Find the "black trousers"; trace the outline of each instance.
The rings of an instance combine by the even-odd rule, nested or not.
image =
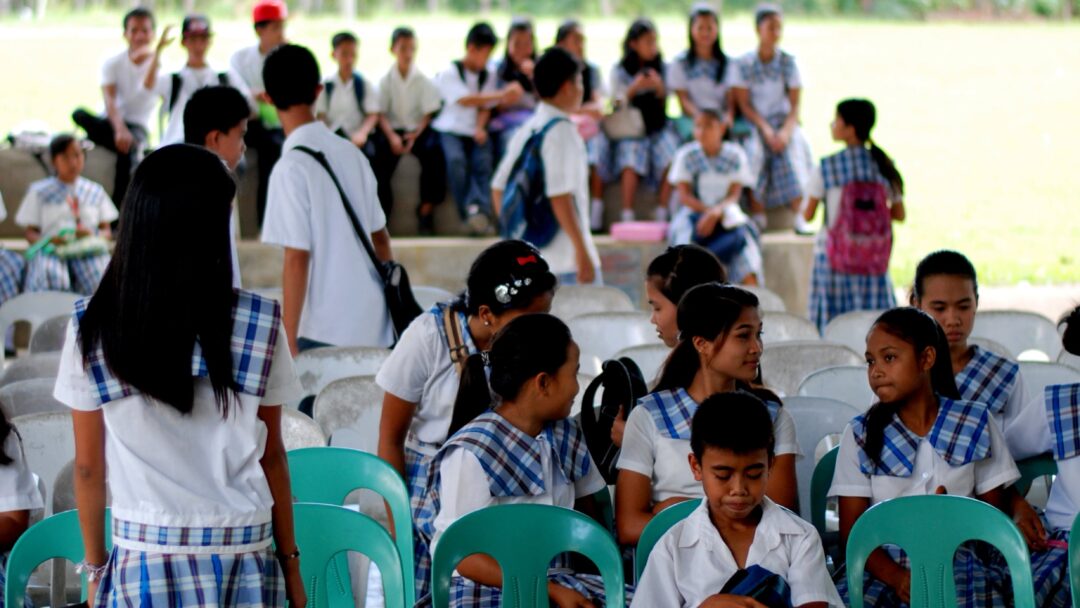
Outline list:
[[[245,138],[246,145],[257,152],[258,189],[257,194],[257,212],[258,224],[261,229],[265,213],[270,175],[274,166],[281,156],[285,136],[282,128],[267,128],[258,119],[251,119],[248,124],[248,128]]]
[[[72,114],[73,121],[87,133],[88,139],[97,145],[116,153],[116,160],[114,184],[112,194],[112,198],[119,209],[122,205],[134,168],[141,159],[148,139],[148,134],[144,127],[131,123],[126,124],[134,139],[128,153],[123,154],[118,151],[115,144],[115,131],[110,121],[105,117],[100,117],[80,108]]]
[[[429,127],[424,130],[414,144],[411,152],[418,160],[421,166],[420,189],[421,203],[437,204],[443,201],[446,195],[446,169],[439,134]],[[392,177],[401,158],[392,152],[387,138],[380,130],[372,134],[375,150],[372,166],[378,183],[378,195],[385,214],[389,217],[393,206],[393,195],[391,185]],[[398,136],[402,136],[407,132],[397,129]]]

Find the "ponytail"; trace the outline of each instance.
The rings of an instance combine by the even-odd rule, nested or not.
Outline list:
[[[7,454],[4,447],[8,438],[13,432],[18,436],[18,433],[8,419],[4,412],[4,408],[0,407],[0,466],[7,466],[13,462],[13,457]]]
[[[884,467],[881,457],[881,452],[884,445],[884,430],[898,412],[900,404],[893,402],[878,402],[871,407],[865,415],[866,434],[863,449],[872,462],[877,466]]]
[[[847,99],[837,104],[837,113],[845,123],[854,129],[856,138],[861,142],[869,145],[869,152],[879,171],[889,183],[895,195],[902,196],[904,192],[904,181],[891,158],[871,139],[871,131],[876,122],[876,109],[873,103],[865,99]]]
[[[483,354],[473,354],[468,357],[463,370],[453,408],[452,418],[447,436],[451,436],[475,417],[493,407],[486,371],[486,366]]]
[[[652,392],[671,391],[690,386],[700,367],[699,355],[693,344],[692,339],[682,339],[672,351],[663,365],[660,376]]]
[[[1065,326],[1062,335],[1062,343],[1065,351],[1073,355],[1080,356],[1080,306],[1078,306],[1063,317],[1060,324]]]
[[[886,154],[884,150],[876,145],[872,140],[868,139],[870,153],[883,177],[888,181],[895,195],[903,197],[904,191],[904,182],[902,177],[891,158]]]

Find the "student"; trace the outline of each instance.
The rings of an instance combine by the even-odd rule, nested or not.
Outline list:
[[[837,229],[844,211],[842,206],[845,190],[853,184],[877,183],[884,189],[883,197],[889,206],[892,221],[902,222],[906,216],[903,202],[904,182],[893,161],[871,138],[871,131],[876,121],[876,111],[871,101],[849,98],[839,104],[831,127],[833,140],[846,144],[844,150],[823,158],[813,173],[808,189],[809,199],[803,213],[805,221],[813,219],[819,203],[824,201],[825,224],[815,243],[808,316],[822,331],[830,319],[851,310],[883,310],[895,307],[895,294],[885,261],[884,270],[871,274],[844,272],[835,269],[828,250],[832,230]],[[891,247],[891,229],[888,233],[888,247]]]
[[[217,72],[208,65],[206,58],[213,36],[208,18],[202,15],[187,15],[182,22],[181,44],[187,52],[188,58],[183,68],[177,72],[159,75],[162,51],[174,40],[169,36],[171,27],[166,27],[159,41],[144,82],[145,87],[163,100],[163,114],[168,114],[168,124],[160,141],[161,146],[184,142],[184,108],[195,91],[210,86],[224,85],[235,87],[244,95],[248,95],[240,76],[234,72]]]
[[[19,294],[22,290],[26,266],[25,258],[22,254],[0,247],[0,305]],[[7,211],[1,193],[0,196],[0,222],[7,220]]]
[[[0,540],[0,597],[4,592],[6,569],[10,550],[30,525],[30,511],[44,508],[43,498],[37,484],[36,477],[28,470],[20,436],[0,407]],[[4,605],[2,597],[0,598],[0,608]]]
[[[195,146],[172,145],[155,151],[138,167],[123,215],[116,256],[94,298],[78,301],[64,346],[54,396],[72,409],[75,441],[75,486],[85,557],[78,570],[87,575],[90,604],[97,607],[120,605],[223,606],[240,605],[304,606],[306,600],[294,534],[290,482],[281,429],[281,404],[297,398],[301,389],[285,344],[279,306],[272,300],[231,288],[227,224],[236,184],[216,155]],[[106,553],[105,522],[106,495],[111,495],[113,550]]]
[[[588,498],[606,486],[590,456],[580,426],[568,416],[579,387],[577,378],[579,350],[564,322],[544,313],[521,316],[504,327],[493,341],[486,365],[479,355],[470,355],[457,400],[494,408],[470,421],[439,450],[432,463],[431,488],[425,499],[424,517],[418,522],[421,532],[430,537],[433,552],[446,529],[461,517],[486,507],[503,504],[542,504],[570,508],[588,508]],[[473,555],[460,562],[451,583],[451,607],[500,605],[502,579],[497,563],[487,555]],[[578,575],[562,567],[550,572],[547,587],[552,604],[562,607],[594,605],[590,601],[604,602],[599,576]],[[494,457],[511,449],[515,458]],[[492,404],[492,393],[498,397],[498,405]]]
[[[580,63],[566,50],[556,47],[546,51],[537,63],[535,73],[536,90],[542,101],[536,112],[521,127],[511,140],[491,184],[496,210],[500,207],[503,193],[510,178],[512,169],[530,137],[551,124],[540,147],[543,162],[545,191],[560,229],[551,242],[540,249],[561,284],[584,284],[601,283],[600,258],[585,218],[589,215],[590,205],[587,156],[584,143],[568,116],[580,107],[581,95]]]
[[[102,186],[81,176],[85,163],[85,154],[78,140],[70,134],[60,134],[50,142],[49,153],[56,175],[31,183],[15,217],[15,223],[24,228],[29,245],[24,291],[65,291],[88,295],[94,293],[111,258],[106,241],[112,238],[111,223],[119,217],[118,211]]]
[[[809,146],[799,126],[799,116],[802,88],[801,76],[793,56],[779,48],[783,17],[779,7],[774,5],[761,5],[755,13],[755,22],[759,43],[758,48],[740,58],[732,72],[731,85],[736,102],[742,114],[755,128],[748,142],[747,152],[757,180],[753,188],[753,209],[760,222],[763,214],[768,209],[767,225],[772,231],[792,228],[793,212],[799,210],[805,194],[812,162]]]
[[[633,607],[676,606],[688,607],[729,605],[761,607],[761,603],[723,591],[737,571],[752,568],[765,570],[759,574],[779,576],[789,586],[791,605],[801,608],[842,608],[842,603],[831,580],[818,534],[814,527],[765,496],[774,459],[774,437],[770,412],[761,400],[746,392],[715,394],[704,401],[692,418],[689,463],[696,481],[701,483],[705,499],[687,518],[673,525],[654,546],[634,595]]]
[[[450,434],[451,422],[465,415],[455,416],[454,402],[467,356],[490,350],[493,336],[513,319],[528,313],[549,312],[557,281],[539,251],[522,241],[507,240],[490,245],[474,261],[467,277],[467,289],[453,302],[440,304],[419,317],[409,326],[376,376],[376,382],[385,392],[380,425],[378,455],[394,466],[407,482],[415,521],[419,516],[420,499],[427,493],[431,460]],[[430,564],[428,548],[422,537],[416,535],[417,597],[423,597],[430,583]],[[454,323],[448,328],[448,315]]]
[[[616,522],[619,541],[623,544],[636,544],[644,528],[658,512],[674,503],[702,496],[702,490],[685,463],[690,449],[690,425],[693,414],[709,396],[748,387],[757,377],[762,348],[761,335],[762,325],[756,296],[740,288],[716,284],[704,284],[691,289],[681,300],[677,312],[680,341],[666,362],[653,392],[642,399],[627,419],[618,466],[620,470],[616,486]],[[797,501],[795,462],[799,451],[793,419],[773,395],[768,395],[767,404],[773,419],[776,439],[776,455],[767,491],[770,498],[781,505],[794,508]]]
[[[689,47],[677,56],[669,67],[668,84],[678,97],[683,116],[676,123],[684,139],[689,139],[693,123],[702,110],[711,110],[721,117],[728,126],[734,123],[734,100],[730,90],[730,83],[736,66],[722,50],[720,38],[720,21],[718,13],[711,6],[700,4],[691,9],[688,28]]]
[[[144,87],[145,76],[150,68],[155,24],[153,13],[148,9],[140,7],[128,11],[123,18],[124,37],[128,47],[125,51],[106,60],[102,68],[101,85],[104,101],[104,116],[96,116],[81,108],[72,113],[73,121],[87,132],[87,138],[96,144],[116,153],[115,179],[112,194],[116,201],[123,202],[132,172],[142,156],[148,140],[150,116],[156,104],[155,96]]]
[[[416,34],[408,27],[397,27],[391,35],[391,49],[396,61],[379,83],[379,129],[373,136],[376,153],[372,164],[377,177],[380,201],[386,215],[390,216],[393,204],[392,177],[401,157],[407,154],[414,155],[421,165],[420,186],[420,203],[416,211],[419,234],[430,237],[435,234],[434,217],[435,207],[446,198],[446,167],[438,134],[430,125],[442,105],[440,93],[434,82],[417,68],[414,61],[417,47]]]
[[[607,93],[603,76],[598,67],[585,59],[585,37],[580,23],[575,20],[567,20],[560,25],[557,31],[555,45],[571,53],[582,65],[582,79],[583,89],[581,106],[571,116],[586,144],[589,167],[590,192],[592,199],[590,207],[590,226],[593,232],[599,232],[603,227],[605,206],[603,201],[605,176],[610,172],[607,161],[610,155],[610,144],[600,127],[604,114],[604,98]]]
[[[697,245],[689,244],[672,246],[650,262],[646,273],[645,290],[651,313],[650,321],[656,328],[658,336],[668,348],[674,348],[678,343],[679,330],[677,322],[677,307],[683,296],[692,288],[707,283],[727,283],[727,275],[725,269],[713,253]]]
[[[267,96],[275,105],[286,136],[283,156],[271,175],[270,190],[262,241],[285,248],[283,274],[283,316],[291,352],[322,346],[391,346],[393,331],[383,292],[382,281],[350,220],[332,175],[306,152],[294,149],[302,146],[324,155],[363,229],[367,232],[379,262],[391,260],[393,256],[385,215],[378,203],[375,178],[365,157],[355,146],[339,137],[314,117],[313,106],[320,89],[318,64],[308,49],[294,45],[283,45],[268,56],[263,73]]]
[[[537,60],[536,41],[533,24],[530,20],[523,18],[515,18],[511,22],[506,39],[506,48],[503,58],[494,66],[499,88],[504,88],[512,83],[517,83],[524,92],[515,99],[511,98],[504,99],[496,106],[489,124],[489,130],[494,138],[495,152],[494,159],[497,164],[505,153],[510,140],[519,127],[526,122],[533,113],[539,101],[539,96],[533,83],[535,65]]]
[[[750,171],[745,154],[737,144],[722,141],[729,124],[710,108],[698,112],[694,122],[694,141],[681,147],[675,157],[668,180],[676,188],[680,205],[669,228],[669,243],[674,246],[695,242],[711,250],[725,266],[731,283],[756,285],[763,279],[763,260],[757,232],[739,206],[739,200],[744,186],[750,182]]]
[[[1020,478],[997,424],[992,422],[985,404],[960,399],[948,355],[948,343],[940,327],[929,315],[914,308],[896,308],[883,313],[868,332],[866,351],[869,383],[880,401],[849,424],[843,433],[829,496],[839,497],[841,546],[845,546],[854,523],[870,506],[899,496],[945,494],[978,498],[996,507],[1004,507],[1003,489]],[[911,573],[894,550],[878,549],[866,563],[865,603],[869,606],[897,606],[910,602]],[[962,574],[957,583],[958,606],[1011,606],[1003,594],[1008,585],[966,544],[956,552],[954,567]],[[846,577],[840,575],[839,593],[847,600]]]
[[[645,125],[645,137],[614,141],[614,169],[620,173],[622,196],[621,221],[635,220],[633,205],[639,183],[643,177],[658,185],[659,201],[655,214],[657,220],[666,221],[670,189],[666,176],[671,161],[681,141],[667,117],[666,106],[668,87],[665,80],[665,66],[657,43],[657,29],[651,21],[641,18],[632,23],[623,41],[622,58],[613,68],[611,74],[612,98],[616,106],[631,106],[640,111]]]
[[[258,44],[243,48],[233,54],[230,65],[256,103],[257,109],[257,119],[250,122],[245,141],[257,154],[258,185],[257,198],[257,222],[262,226],[266,209],[270,175],[275,164],[280,157],[285,136],[274,107],[267,96],[263,76],[264,63],[268,55],[276,48],[286,43],[285,31],[288,10],[284,0],[257,0],[253,8],[252,16]]]
[[[374,144],[369,140],[379,121],[379,93],[355,68],[359,45],[358,39],[351,32],[339,32],[332,37],[332,56],[338,67],[337,71],[324,81],[322,91],[316,101],[316,114],[332,131],[349,140],[370,159],[374,156]]]
[[[440,135],[440,141],[446,163],[449,186],[462,219],[474,235],[487,234],[491,229],[490,177],[492,172],[493,156],[487,128],[492,108],[499,103],[519,98],[523,93],[520,83],[512,83],[502,90],[497,89],[495,73],[486,65],[498,40],[489,24],[481,22],[471,26],[466,38],[464,58],[455,61],[435,77],[435,82],[441,93],[443,107],[431,125]]]

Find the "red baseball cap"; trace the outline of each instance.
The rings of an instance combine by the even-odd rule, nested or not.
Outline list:
[[[288,11],[287,6],[283,0],[260,0],[254,5],[253,12],[253,22],[258,23],[268,21],[283,21],[287,19],[288,15]]]

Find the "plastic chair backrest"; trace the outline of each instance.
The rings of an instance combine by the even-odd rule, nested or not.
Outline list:
[[[864,353],[867,335],[873,324],[883,311],[858,310],[844,313],[829,320],[821,334],[825,340],[845,345],[857,353]]]
[[[1016,608],[1035,608],[1030,555],[1022,535],[1007,516],[987,503],[971,498],[942,495],[927,495],[895,498],[875,505],[862,514],[854,524],[847,545],[847,573],[851,608],[863,608],[865,563],[872,552],[883,545],[897,545],[905,551],[911,563],[911,607],[950,607],[956,605],[956,592],[953,568],[955,550],[963,543],[974,540],[981,540],[994,546],[1006,558],[1011,576]]]
[[[648,344],[624,348],[612,357],[616,359],[624,357],[628,357],[636,363],[641,371],[646,383],[651,385],[658,377],[664,363],[672,351],[665,344]]]
[[[427,311],[433,308],[436,304],[441,303],[449,302],[455,299],[454,294],[447,290],[438,287],[428,286],[412,286],[413,294],[422,310]]]
[[[1071,578],[1071,590],[1072,604],[1073,608],[1080,608],[1080,542],[1075,541],[1070,543],[1068,553],[1068,571]],[[1070,539],[1076,539],[1080,538],[1080,514],[1079,512],[1074,522],[1070,534]]]
[[[375,383],[374,376],[361,376],[336,380],[325,387],[316,398],[313,411],[314,418],[330,441],[331,445],[354,448],[373,453],[377,451],[379,422],[380,423],[384,391]]]
[[[1080,370],[1080,356],[1074,355],[1062,349],[1057,358],[1057,363],[1065,365],[1076,370]]]
[[[827,436],[841,434],[848,423],[862,412],[859,409],[842,401],[818,397],[796,397],[784,398],[784,407],[794,420],[798,442],[804,457],[796,460],[796,474],[798,482],[800,513],[802,517],[809,520],[812,515],[811,482],[815,469],[815,451],[819,443]]]
[[[327,445],[327,440],[320,427],[312,418],[301,412],[287,408],[283,408],[281,414],[281,431],[284,445],[287,450],[315,447],[322,447]]]
[[[866,365],[844,365],[825,368],[811,373],[801,382],[798,391],[798,396],[823,397],[838,400],[855,407],[860,411],[866,411],[877,399],[868,382]]]
[[[71,510],[51,516],[32,526],[20,536],[8,556],[4,593],[5,605],[9,608],[21,608],[24,604],[25,590],[33,571],[41,564],[52,559],[65,559],[77,564],[83,560],[85,556],[77,510]],[[112,539],[110,511],[106,508],[104,537],[107,550],[111,550]]]
[[[328,504],[298,503],[294,505],[294,525],[297,545],[302,555],[300,566],[309,605],[315,608],[324,608],[329,605],[329,599],[324,592],[333,581],[326,580],[330,565],[335,558],[347,551],[354,551],[366,555],[377,567],[382,578],[387,608],[404,608],[408,605],[402,591],[405,587],[402,565],[394,542],[382,525],[366,515],[343,507]]]
[[[312,349],[299,354],[295,360],[295,370],[306,396],[316,396],[331,383],[340,379],[359,376],[375,375],[390,353],[390,349],[370,347],[326,347]]]
[[[652,344],[662,344],[656,333],[655,327],[650,323],[648,314],[641,312],[606,312],[586,314],[574,317],[567,322],[575,341],[581,349],[580,369],[582,374],[599,375],[603,361],[610,359],[619,351],[634,346]]]
[[[56,378],[59,370],[60,352],[34,354],[17,358],[9,362],[0,379],[0,387],[23,380],[42,378]]]
[[[29,348],[31,354],[57,352],[62,350],[67,334],[67,329],[71,319],[71,314],[51,318],[45,321],[33,330],[31,337]]]
[[[14,382],[0,387],[0,400],[12,417],[51,412],[65,412],[68,408],[52,396],[56,382],[56,378],[34,378]]]
[[[693,499],[677,503],[665,508],[654,516],[644,528],[638,541],[634,554],[634,562],[635,580],[639,583],[652,550],[661,537],[675,524],[689,516],[701,503],[701,499]]]
[[[618,288],[604,286],[582,285],[570,285],[559,287],[552,302],[551,313],[565,321],[584,314],[610,312],[632,312],[637,309],[628,295]]]
[[[64,411],[15,417],[11,421],[18,431],[22,441],[27,467],[42,479],[50,493],[63,466],[73,460],[75,455],[73,426],[71,412]],[[45,496],[47,513],[51,513],[49,496]]]
[[[1021,478],[1013,485],[1021,496],[1025,496],[1030,489],[1033,482],[1038,478],[1057,474],[1057,465],[1051,452],[1020,460],[1016,462]]]
[[[490,555],[502,569],[502,603],[503,607],[530,608],[547,608],[549,604],[547,586],[549,564],[556,555],[566,552],[578,553],[591,560],[603,577],[607,608],[625,608],[625,589],[620,551],[610,534],[591,518],[572,510],[553,506],[529,504],[510,504],[491,507],[469,513],[455,522],[444,532],[435,548],[432,566],[434,608],[446,608],[449,604],[449,593],[452,574],[456,566],[468,556],[479,553]]]
[[[971,336],[968,340],[968,344],[978,346],[983,350],[987,350],[998,355],[1012,360],[1016,360],[1016,353],[1011,352],[1010,349],[1000,343],[988,338]]]
[[[763,311],[763,327],[765,338],[772,345],[780,342],[801,341],[816,341],[822,339],[816,326],[806,318],[785,312],[775,311],[771,312]]]
[[[19,321],[27,321],[31,327],[31,336],[34,329],[46,321],[54,317],[66,315],[70,317],[73,313],[75,302],[83,297],[74,293],[55,291],[45,291],[20,294],[4,302],[0,309],[0,335],[5,335],[10,326]]]
[[[1029,350],[1038,350],[1045,354],[1050,361],[1054,361],[1062,349],[1057,327],[1053,321],[1036,313],[1018,310],[990,310],[977,312],[971,335],[975,337],[987,338],[1001,344],[1018,356]]]
[[[773,291],[764,287],[758,286],[741,285],[740,287],[752,293],[758,297],[759,303],[759,310],[763,312],[786,312],[786,304],[780,295]]]
[[[766,343],[761,359],[761,368],[765,386],[781,392],[785,395],[795,395],[800,384],[808,375],[823,368],[841,365],[859,365],[863,363],[863,357],[850,349],[842,345],[823,341],[800,341],[775,344]]]
[[[839,446],[829,450],[814,467],[810,485],[810,500],[811,522],[822,537],[826,532],[826,511],[828,492],[834,475]]]
[[[1023,377],[1025,389],[1042,397],[1045,387],[1051,385],[1080,383],[1080,371],[1066,365],[1059,363],[1036,362],[1030,361],[1019,361],[1020,372]]]

